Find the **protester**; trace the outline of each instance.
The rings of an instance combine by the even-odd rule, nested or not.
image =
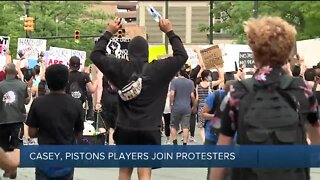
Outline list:
[[[106,76],[103,76],[103,75],[99,70],[97,78],[98,79],[97,83],[98,83],[97,95],[96,110],[101,111],[101,115],[103,119],[103,122],[99,122],[99,127],[104,129],[99,131],[104,133],[107,129],[108,131],[108,141],[110,145],[114,145],[114,141],[113,136],[116,123],[116,120],[118,116],[118,92],[116,88],[112,85]]]
[[[65,65],[59,64],[55,64],[48,67],[46,71],[45,77],[47,81],[48,88],[50,89],[50,94],[36,98],[33,102],[30,109],[26,123],[29,127],[29,134],[31,138],[38,137],[38,145],[61,145],[76,144],[76,138],[80,138],[84,129],[83,118],[83,110],[80,102],[66,94],[65,90],[69,77],[68,69]],[[52,178],[59,179],[64,179],[68,180],[73,179],[74,169],[65,167],[57,168],[58,167],[52,168],[36,167],[36,180],[43,180]]]
[[[191,113],[196,111],[196,104],[194,92],[194,85],[192,80],[186,78],[185,71],[181,70],[178,73],[178,77],[172,80],[170,87],[170,93],[171,115],[171,133],[174,146],[178,144],[177,139],[177,131],[179,128],[179,124],[181,124],[181,127],[183,131],[183,145],[187,145],[187,142],[189,138],[189,134],[190,122]],[[190,106],[190,102],[192,102],[192,106]]]
[[[101,38],[97,42],[90,58],[93,62],[104,75],[109,78],[110,82],[119,89],[118,93],[120,97],[118,106],[119,110],[114,137],[114,139],[117,145],[161,145],[161,135],[159,130],[169,84],[177,72],[182,68],[188,57],[181,40],[174,32],[170,21],[166,19],[160,19],[159,24],[160,30],[167,35],[172,46],[173,52],[173,57],[166,58],[148,63],[149,54],[148,53],[148,43],[143,37],[139,36],[133,38],[129,44],[128,50],[129,56],[129,61],[122,59],[118,59],[112,56],[106,55],[106,47],[111,37],[122,27],[121,20],[118,18],[113,21],[109,22],[107,30]],[[151,179],[151,168],[138,168],[138,175],[139,179]],[[124,180],[130,179],[133,169],[131,168],[120,168],[119,179]],[[127,93],[124,90],[128,87],[134,90]]]
[[[202,119],[206,119],[205,130],[205,138],[204,145],[216,145],[217,142],[221,124],[220,119],[216,118],[216,114],[218,116],[220,112],[221,114],[220,108],[221,104],[223,107],[226,103],[222,100],[225,98],[225,94],[229,92],[231,84],[232,84],[237,81],[235,80],[228,80],[230,81],[226,81],[226,85],[225,85],[224,89],[216,90],[212,93],[208,95],[205,100],[205,104],[201,113]],[[210,168],[208,168],[207,179],[210,179]]]
[[[205,103],[204,101],[207,96],[213,91],[213,87],[218,86],[222,81],[223,83],[223,73],[222,69],[219,69],[217,68],[219,75],[218,80],[214,81],[212,80],[211,71],[209,70],[203,70],[201,74],[201,80],[200,84],[196,86],[196,90],[198,106],[198,120],[199,118],[198,126],[200,129],[200,135],[202,139],[203,144],[205,140],[205,126],[206,122],[205,119],[202,118],[201,114]]]
[[[79,71],[81,65],[80,63],[80,59],[76,56],[72,56],[69,61],[69,66],[70,70],[69,81],[67,86],[66,89],[67,94],[70,94],[73,98],[77,99],[83,104],[87,102],[87,88],[90,94],[94,93],[97,89],[97,83],[92,83],[92,82],[88,74]]]
[[[2,101],[0,104],[0,146],[6,151],[12,151],[17,148],[19,148],[20,141],[19,138],[21,129],[25,120],[25,114],[26,112],[24,104],[29,104],[30,98],[29,91],[26,84],[16,79],[17,72],[15,64],[8,63],[5,68],[6,79],[0,83],[0,98]],[[13,179],[16,177],[16,168],[15,171],[9,172],[5,172],[3,176],[5,177],[9,177]]]
[[[166,101],[165,107],[163,112],[164,128],[166,138],[165,143],[165,144],[169,145],[171,144],[170,139],[170,128],[171,118],[171,114],[170,97],[170,89],[168,89],[168,91]],[[169,86],[170,88],[170,85]]]
[[[317,102],[313,95],[311,88],[300,78],[293,78],[286,74],[282,67],[287,64],[289,56],[294,46],[296,33],[295,28],[279,17],[262,17],[264,18],[248,20],[245,25],[245,31],[247,35],[248,43],[253,52],[255,64],[258,70],[252,78],[242,81],[234,83],[230,88],[230,93],[227,105],[223,110],[221,117],[222,121],[218,142],[218,145],[231,145],[236,131],[238,134],[238,145],[259,144],[267,145],[274,144],[306,144],[305,133],[305,129],[301,125],[304,121],[308,121],[313,125],[319,125],[317,117]],[[234,168],[232,171],[232,180],[275,179],[310,180],[309,168],[276,169],[240,169]],[[225,168],[213,168],[211,171],[211,180],[224,180]],[[285,134],[285,136],[278,137],[281,134]],[[246,127],[252,127],[250,130]]]

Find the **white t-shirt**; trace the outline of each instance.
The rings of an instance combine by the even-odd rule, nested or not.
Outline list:
[[[166,97],[166,102],[164,110],[164,112],[162,113],[167,114],[171,113],[170,100],[170,89],[168,89],[167,98]],[[170,85],[169,86],[170,88]]]

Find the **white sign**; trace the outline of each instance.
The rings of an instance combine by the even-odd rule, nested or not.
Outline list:
[[[8,48],[9,50],[10,37],[0,36],[0,71],[1,71],[3,67],[6,63],[6,55]]]
[[[300,57],[304,58],[305,64],[306,66],[310,68],[320,62],[320,39],[308,39],[310,40],[297,41],[297,52],[300,56]]]
[[[63,64],[67,66],[69,66],[69,61],[72,56],[76,56],[79,57],[81,66],[80,65],[80,69],[83,69],[84,67],[85,62],[86,58],[86,53],[85,51],[81,51],[70,49],[55,47],[50,47],[49,52],[48,50],[48,55],[46,58],[46,65],[49,66],[53,64]]]
[[[224,71],[227,72],[232,72],[236,70],[236,63],[238,67],[237,66],[238,70],[240,66],[240,55],[242,55],[244,53],[252,53],[252,52],[251,48],[247,45],[233,44],[219,44],[219,46],[222,50],[222,52],[224,63]],[[250,62],[251,64],[253,63],[251,62]]]
[[[19,52],[21,49],[24,54],[26,59],[31,60],[38,60],[38,58],[39,54],[43,51],[46,51],[46,46],[47,40],[37,39],[19,38],[18,39],[18,46],[17,51],[18,53]],[[18,58],[19,58],[18,54],[17,52],[17,59]]]
[[[189,60],[192,69],[193,69],[199,64],[199,60],[198,55],[193,48],[185,48],[189,58],[188,62]]]

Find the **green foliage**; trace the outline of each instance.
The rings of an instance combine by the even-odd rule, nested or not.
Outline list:
[[[259,1],[259,16],[279,16],[286,20],[291,24],[295,26],[298,32],[297,40],[301,40],[306,39],[316,38],[320,36],[320,29],[317,25],[320,21],[320,2],[316,1]],[[213,11],[215,17],[220,17],[223,21],[214,24],[214,31],[218,32],[221,28],[228,34],[233,35],[237,37],[237,43],[245,43],[246,38],[243,29],[243,23],[247,20],[253,16],[253,1],[230,1],[226,2],[220,1],[216,1],[214,5]],[[208,32],[208,25],[202,24],[198,26],[198,30],[202,32]]]
[[[115,16],[99,11],[93,11],[89,9],[91,5],[87,2],[65,1],[31,1],[30,8],[30,16],[35,18],[35,31],[30,34],[30,38],[58,36],[73,36],[76,29],[80,30],[81,35],[100,35],[104,30],[109,19],[113,19]],[[10,48],[14,58],[16,57],[17,45],[17,40],[26,36],[23,26],[24,22],[19,18],[25,15],[25,6],[23,1],[0,1],[0,18],[2,22],[0,25],[0,36],[10,36]],[[94,41],[93,38],[80,38],[80,42],[76,43],[73,38],[63,39],[47,39],[47,48],[51,47],[57,47],[81,50],[87,52],[86,66],[91,62],[88,58],[94,45]]]

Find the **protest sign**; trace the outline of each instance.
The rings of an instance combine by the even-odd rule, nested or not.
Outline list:
[[[223,53],[224,69],[225,72],[233,72],[240,68],[243,63],[247,64],[246,65],[246,69],[247,71],[251,71],[254,66],[254,63],[252,51],[248,45],[232,44],[219,44],[219,46],[222,50]],[[237,64],[237,68],[236,66]]]
[[[48,52],[48,56],[44,55],[46,56],[45,61],[46,59],[46,65],[49,66],[53,64],[63,64],[67,66],[69,66],[69,61],[72,56],[76,56],[79,57],[80,61],[80,69],[83,69],[84,67],[85,62],[86,58],[86,53],[85,51],[81,51],[70,49],[55,47],[50,47],[49,51]]]
[[[157,57],[161,56],[161,57],[167,54],[166,51],[166,49],[164,45],[159,45],[161,46],[155,46],[149,47],[149,63],[150,63],[154,60],[158,60],[159,58]]]
[[[246,66],[246,68],[254,68],[254,64],[253,53],[251,52],[239,52],[239,65],[241,68],[241,65],[245,64]]]
[[[190,64],[192,69],[196,67],[199,63],[199,58],[197,52],[196,53],[195,49],[191,48],[185,48],[188,55]]]
[[[29,68],[34,68],[32,67],[38,63],[35,63],[35,61],[37,61],[40,53],[46,51],[46,45],[47,41],[46,40],[38,39],[19,38],[18,38],[18,45],[17,52],[21,51],[20,50],[24,53],[24,57],[28,60],[29,64]],[[17,58],[19,58],[18,53],[17,54]]]
[[[141,36],[145,38],[146,39],[147,37],[146,36],[147,32],[146,34],[146,28],[143,26],[131,25],[125,24],[124,27],[125,31],[125,35],[123,35],[127,38],[133,38],[137,36]]]
[[[125,38],[111,38],[109,42],[106,47],[107,54],[110,55],[114,55],[116,58],[120,59],[124,59],[129,60],[128,55],[128,46],[131,39]]]
[[[6,59],[7,61],[6,56],[7,51],[9,48],[10,39],[9,37],[1,36],[0,37],[0,71],[1,71],[3,67],[6,63]]]
[[[307,67],[311,68],[319,63],[320,59],[320,50],[319,52],[320,46],[320,39],[311,39],[307,40],[297,41],[297,52],[300,56],[300,57],[304,59],[304,62]]]
[[[200,50],[200,53],[202,57],[204,64],[206,68],[206,69],[210,69],[215,68],[215,66],[219,68],[219,67],[223,67],[224,62],[223,62],[221,49],[220,49],[218,45],[217,45],[204,49]]]

